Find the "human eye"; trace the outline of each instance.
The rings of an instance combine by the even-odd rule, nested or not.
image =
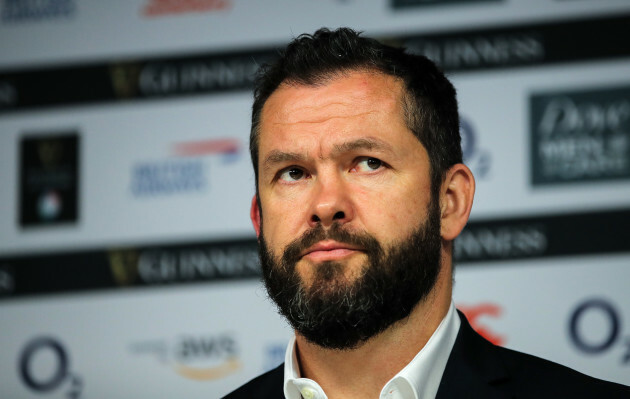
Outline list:
[[[294,166],[283,169],[279,172],[278,179],[287,182],[293,182],[298,181],[306,177],[306,172],[302,169]]]
[[[371,157],[362,157],[357,159],[356,165],[354,169],[361,172],[370,172],[378,170],[384,166],[384,162],[377,158]]]

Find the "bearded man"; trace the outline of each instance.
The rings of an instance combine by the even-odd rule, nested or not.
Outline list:
[[[251,203],[251,218],[258,238],[261,264],[267,291],[296,332],[287,349],[285,363],[229,394],[227,398],[285,398],[290,399],[381,398],[404,399],[468,397],[485,398],[630,397],[627,387],[590,378],[560,365],[492,345],[474,332],[452,303],[453,269],[453,242],[468,221],[476,185],[471,171],[462,163],[456,95],[453,86],[431,61],[361,36],[348,28],[331,31],[323,28],[312,35],[301,35],[290,43],[278,61],[261,69],[255,86],[250,147],[256,179],[256,194]]]

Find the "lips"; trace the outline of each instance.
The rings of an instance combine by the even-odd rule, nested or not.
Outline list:
[[[328,240],[319,242],[311,246],[302,253],[300,257],[315,261],[337,260],[358,252],[361,252],[361,248],[348,244]]]

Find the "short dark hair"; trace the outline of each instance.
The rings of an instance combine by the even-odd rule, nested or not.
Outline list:
[[[255,80],[250,139],[250,152],[255,174],[256,188],[258,192],[258,148],[259,126],[263,106],[272,93],[282,84],[316,86],[353,71],[374,71],[401,79],[404,87],[403,102],[404,117],[408,127],[424,146],[429,156],[433,196],[437,195],[446,171],[453,165],[462,162],[462,155],[457,101],[455,88],[434,63],[424,56],[406,53],[404,49],[383,44],[373,39],[361,37],[361,33],[348,28],[342,28],[332,31],[322,27],[312,35],[303,34],[291,41],[275,62],[261,67]]]

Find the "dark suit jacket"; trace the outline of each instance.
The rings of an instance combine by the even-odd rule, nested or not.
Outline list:
[[[630,399],[630,387],[603,381],[585,375],[571,369],[543,359],[493,345],[474,331],[462,313],[460,313],[461,326],[444,372],[436,398],[440,399],[455,398],[555,398],[621,398]],[[254,379],[237,390],[227,395],[225,399],[283,399],[284,364]]]

